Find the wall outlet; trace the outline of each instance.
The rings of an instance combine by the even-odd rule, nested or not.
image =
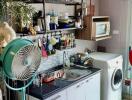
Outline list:
[[[113,32],[111,33],[116,34],[120,34],[120,31],[118,30],[113,30]]]

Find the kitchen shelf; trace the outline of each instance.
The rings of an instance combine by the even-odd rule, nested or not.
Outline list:
[[[99,37],[92,40],[97,41],[108,39],[109,39],[113,36],[109,35],[107,36]]]
[[[58,32],[63,31],[67,31],[80,29],[82,28],[76,28],[75,27],[71,28],[59,29],[46,31],[46,33]],[[36,36],[34,35],[21,33],[17,33],[17,35],[22,36]],[[45,33],[45,31],[40,31],[39,33],[38,31],[36,35],[40,35]]]
[[[65,5],[80,5],[82,4],[78,2],[75,2],[71,3],[65,3]]]
[[[17,32],[17,35],[21,37],[27,36],[31,36],[42,35],[44,34],[44,31],[40,31],[42,32],[37,32],[37,34],[35,35],[28,34],[20,33]]]
[[[82,29],[80,28],[72,27],[74,28],[70,28],[60,29],[52,30],[46,31],[47,33],[54,32],[63,31],[67,31],[71,30]]]
[[[66,48],[60,47],[62,48],[58,49],[56,47],[56,50],[61,51],[66,50],[75,49],[76,47],[77,46],[71,47],[67,46]]]
[[[24,3],[33,4],[40,4],[44,2],[26,2]]]
[[[72,5],[70,6],[75,5],[81,5],[81,3],[77,2],[68,3],[66,2],[62,2],[50,1],[46,1],[46,3],[57,4],[61,4],[70,5],[68,6]],[[34,4],[39,4],[44,2],[27,2],[25,3]]]

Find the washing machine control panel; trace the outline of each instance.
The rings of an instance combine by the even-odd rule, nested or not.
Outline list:
[[[108,61],[108,64],[110,68],[122,68],[123,61],[122,56],[120,56],[116,58]]]

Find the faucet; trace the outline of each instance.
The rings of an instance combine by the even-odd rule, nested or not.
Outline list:
[[[63,67],[67,66],[66,65],[65,61],[66,57],[66,51],[64,51],[63,54]]]
[[[68,57],[68,54],[65,50],[63,53],[63,67],[66,68],[70,68],[70,61]]]

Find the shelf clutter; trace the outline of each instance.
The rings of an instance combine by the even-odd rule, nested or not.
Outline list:
[[[55,33],[45,34],[43,37],[38,39],[38,45],[40,48],[42,52],[42,56],[45,57],[50,56],[48,55],[52,55],[56,53],[56,49],[59,50],[74,48],[76,46],[75,42],[75,38],[74,33],[63,33],[63,34],[59,32]]]
[[[44,9],[37,11],[39,12],[34,13],[32,17],[32,23],[31,21],[30,25],[26,25],[26,27],[23,27],[22,31],[18,31],[17,33],[18,33],[22,36],[28,36],[33,35],[34,36],[38,34],[45,34],[55,32],[59,32],[72,30],[81,29],[82,27],[82,13],[81,11],[83,0],[80,2],[76,2],[73,0],[30,0],[26,1],[26,0],[22,2],[25,2],[27,4],[38,4],[38,3],[42,4],[43,8]],[[69,13],[63,12],[58,12],[53,9],[51,11],[47,12],[46,13],[46,8],[45,4],[47,3],[58,4],[63,4],[67,6],[69,5],[70,6],[75,6],[76,9],[74,9],[75,11],[74,10],[74,15],[72,16],[69,15]],[[78,7],[81,10],[77,11]]]

